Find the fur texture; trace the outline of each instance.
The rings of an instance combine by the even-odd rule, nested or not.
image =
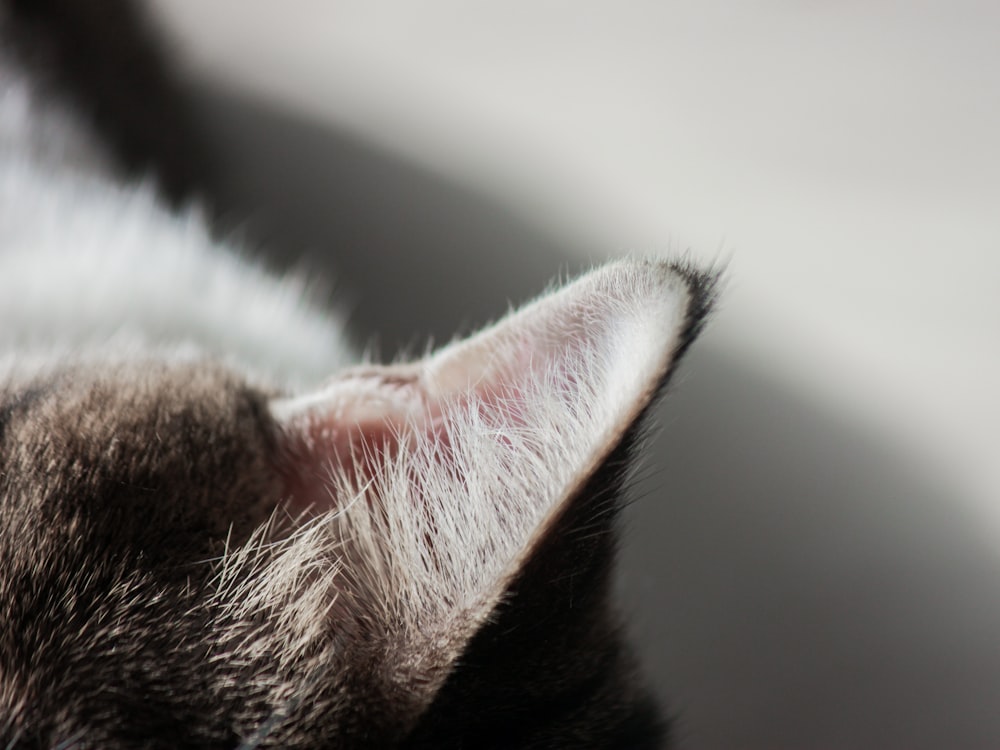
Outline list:
[[[311,303],[302,280],[271,278],[215,239],[197,212],[177,213],[152,185],[122,181],[113,157],[122,147],[104,146],[65,100],[50,100],[19,43],[5,59],[0,95],[0,610],[0,746],[9,748],[520,747],[656,747],[663,741],[664,722],[644,691],[609,599],[616,517],[643,416],[700,327],[712,297],[713,277],[676,264],[621,260],[551,292],[480,333],[409,364],[358,363],[338,319]],[[50,48],[92,48],[58,24],[84,7],[58,2],[49,16],[29,4],[8,3],[1,28],[51,28]],[[153,144],[135,162],[156,164],[160,139],[133,136],[130,144]]]

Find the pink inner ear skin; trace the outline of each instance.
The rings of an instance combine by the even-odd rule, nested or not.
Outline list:
[[[333,476],[346,477],[350,486],[361,487],[379,466],[396,455],[402,447],[401,440],[412,441],[418,439],[414,431],[434,430],[434,425],[440,422],[440,412],[428,397],[418,369],[408,367],[365,367],[346,372],[316,394],[288,401],[275,411],[282,429],[282,448],[277,467],[285,479],[286,495],[284,506],[291,516],[304,519],[337,508],[343,499],[334,496]]]
[[[664,264],[621,261],[599,270],[514,312],[494,325],[412,364],[348,368],[315,392],[269,402],[280,449],[274,461],[284,480],[288,515],[303,520],[321,516],[288,546],[289,576],[312,575],[317,561],[337,560],[331,579],[321,575],[322,596],[333,595],[329,617],[339,642],[386,648],[387,660],[369,675],[390,690],[423,705],[431,699],[470,639],[504,596],[513,580],[657,390],[686,324],[690,293],[684,278]],[[310,606],[309,628],[317,621]]]
[[[449,466],[451,424],[468,422],[470,404],[474,403],[485,434],[501,448],[518,441],[521,450],[532,450],[530,442],[512,440],[516,430],[536,431],[535,440],[555,440],[584,471],[606,442],[627,426],[648,398],[667,365],[683,321],[690,294],[684,280],[666,264],[622,262],[608,266],[507,316],[495,325],[411,364],[361,367],[346,370],[315,393],[274,401],[270,407],[283,436],[282,473],[287,479],[289,512],[294,515],[329,511],[352,499],[331,497],[333,485],[361,488],[391,459],[420,445],[426,469],[427,458],[446,470]],[[350,481],[331,482],[333,475]],[[558,409],[567,406],[564,420]]]
[[[466,409],[474,397],[485,423],[516,428],[527,424],[523,384],[534,364],[529,341],[508,342],[501,357],[488,357],[494,353],[477,343],[446,350],[429,360],[407,365],[358,367],[345,372],[317,393],[271,406],[282,428],[282,449],[278,469],[285,479],[284,509],[294,518],[303,520],[336,508],[346,499],[333,497],[333,474],[347,479],[349,486],[361,488],[383,465],[404,450],[412,450],[420,440],[433,443],[436,455],[446,464],[449,451],[445,412]],[[497,442],[507,442],[501,430],[497,432]]]
[[[445,425],[445,411],[466,409],[473,397],[485,424],[517,428],[527,424],[522,390],[506,384],[503,388],[482,387],[431,397],[421,376],[406,376],[370,371],[350,375],[350,388],[328,388],[330,399],[287,421],[283,426],[283,447],[278,467],[285,481],[284,509],[295,519],[303,520],[334,509],[347,499],[335,497],[333,475],[347,479],[348,486],[361,488],[382,467],[402,451],[413,450],[418,442],[432,443],[437,461],[448,463],[449,435]],[[497,442],[508,443],[501,429],[496,434]]]

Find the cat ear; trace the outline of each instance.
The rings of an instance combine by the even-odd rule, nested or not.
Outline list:
[[[677,357],[695,335],[705,309],[709,280],[690,271],[663,263],[623,261],[599,269],[503,318],[499,323],[411,364],[348,369],[315,393],[272,401],[270,411],[280,426],[281,459],[291,513],[314,517],[335,539],[342,561],[332,584],[338,604],[331,611],[341,633],[357,628],[359,639],[381,643],[382,653],[394,652],[392,677],[403,694],[432,696],[471,637],[479,629],[598,468],[606,461],[660,388]]]

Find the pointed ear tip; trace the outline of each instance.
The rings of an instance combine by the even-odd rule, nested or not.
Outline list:
[[[595,271],[598,275],[607,274],[598,286],[622,291],[624,299],[630,299],[637,304],[628,306],[639,316],[632,319],[639,323],[643,343],[636,344],[634,339],[618,338],[613,346],[621,346],[631,362],[635,352],[644,351],[650,356],[648,363],[650,376],[656,379],[656,391],[661,391],[690,347],[701,333],[715,304],[723,269],[702,267],[686,259],[639,259],[630,257],[611,263]]]
[[[666,265],[672,275],[683,282],[688,290],[689,300],[687,316],[688,320],[689,334],[692,338],[700,331],[706,319],[714,309],[724,280],[725,268],[718,266],[701,267],[689,261],[667,261]]]
[[[683,340],[695,338],[715,305],[724,270],[716,267],[702,267],[688,260],[626,258],[597,269],[597,273],[608,273],[611,285],[629,288],[636,292],[643,290],[648,294],[665,302],[672,309],[685,303]]]

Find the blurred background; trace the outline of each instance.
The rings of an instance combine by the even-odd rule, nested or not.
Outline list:
[[[248,245],[280,268],[302,268],[330,279],[334,302],[350,311],[361,343],[373,340],[384,358],[473,328],[541,290],[553,276],[620,253],[683,255],[728,266],[721,308],[665,400],[629,517],[620,591],[656,688],[677,714],[681,748],[1000,748],[1000,10],[988,2],[680,2],[387,0],[154,0],[195,97],[199,120],[217,155],[223,209]]]

